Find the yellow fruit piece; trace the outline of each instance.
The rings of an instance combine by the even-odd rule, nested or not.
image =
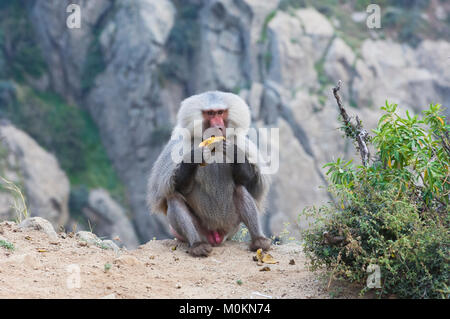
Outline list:
[[[263,253],[261,248],[257,250],[256,254],[257,260],[261,261],[262,263]]]
[[[200,147],[204,147],[214,143],[216,143],[220,141],[225,140],[225,137],[221,136],[215,137],[217,136],[213,136],[201,142],[198,146]]]
[[[392,168],[391,159],[389,156],[388,163],[389,168]]]
[[[269,264],[275,264],[280,263],[274,259],[273,256],[267,253],[263,253],[262,249],[258,249],[256,253],[256,260],[259,262]]]
[[[440,121],[443,126],[445,125],[444,121],[443,120],[441,117],[437,117],[439,121]]]
[[[264,254],[263,258],[262,259],[263,263],[270,264],[276,264],[279,262],[277,261],[269,254]]]

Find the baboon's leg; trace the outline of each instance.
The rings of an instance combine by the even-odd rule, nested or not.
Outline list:
[[[264,233],[263,235],[261,224],[259,220],[259,214],[258,209],[255,202],[253,198],[244,186],[240,185],[236,187],[235,196],[234,200],[235,200],[237,210],[240,215],[242,221],[247,227],[251,236],[251,240],[250,249],[254,251],[260,248],[264,250],[269,250],[270,248],[271,240],[265,237]]]
[[[182,196],[178,194],[176,194],[168,199],[168,205],[167,216],[169,220],[170,226],[174,229],[176,233],[188,242],[190,247],[189,250],[190,254],[194,256],[207,256],[211,252],[212,248],[210,244],[202,240],[202,237],[200,233],[200,228],[196,219],[189,210]]]

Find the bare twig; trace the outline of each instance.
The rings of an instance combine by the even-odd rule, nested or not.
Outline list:
[[[369,164],[370,153],[366,143],[369,136],[367,131],[362,127],[362,123],[359,118],[360,117],[356,116],[356,120],[357,124],[356,129],[358,133],[356,139],[359,149],[363,165],[365,167]]]
[[[341,116],[345,126],[345,132],[347,136],[354,139],[357,143],[363,165],[365,168],[369,163],[370,153],[368,148],[367,143],[369,136],[368,132],[362,127],[362,123],[356,115],[356,126],[351,123],[351,119],[343,106],[342,101],[338,93],[341,88],[342,82],[343,81],[339,80],[336,87],[333,88],[333,93],[337,102]]]
[[[347,113],[345,109],[342,104],[342,101],[338,93],[338,92],[341,88],[342,82],[343,81],[339,80],[336,87],[333,88],[333,93],[337,102],[340,112],[341,115],[345,124],[350,126],[353,127],[353,126],[350,121],[350,118]]]

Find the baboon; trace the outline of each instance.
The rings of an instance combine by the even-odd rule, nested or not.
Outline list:
[[[234,94],[217,91],[211,91],[189,97],[183,101],[177,115],[177,124],[173,130],[171,139],[165,147],[153,166],[148,183],[148,191],[147,202],[152,212],[159,212],[167,215],[171,232],[180,240],[189,243],[189,253],[194,256],[207,256],[212,250],[212,246],[220,245],[224,241],[231,238],[238,230],[241,222],[247,226],[251,238],[250,249],[254,251],[260,248],[269,250],[271,242],[263,233],[258,215],[264,210],[264,204],[270,181],[269,176],[261,173],[261,168],[256,159],[259,153],[254,143],[246,136],[251,121],[249,108],[242,98]],[[197,143],[205,138],[205,134],[223,137],[220,142],[201,147]],[[174,161],[172,152],[182,149],[182,161]],[[180,132],[189,133],[189,137],[179,138]],[[241,147],[245,144],[254,147]],[[240,145],[238,141],[245,141]]]

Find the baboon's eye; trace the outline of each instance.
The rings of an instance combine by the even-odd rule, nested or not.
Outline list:
[[[214,111],[207,111],[207,115],[212,116],[214,115]]]
[[[219,114],[217,115],[222,115],[223,114],[223,110],[219,110],[217,113]]]

